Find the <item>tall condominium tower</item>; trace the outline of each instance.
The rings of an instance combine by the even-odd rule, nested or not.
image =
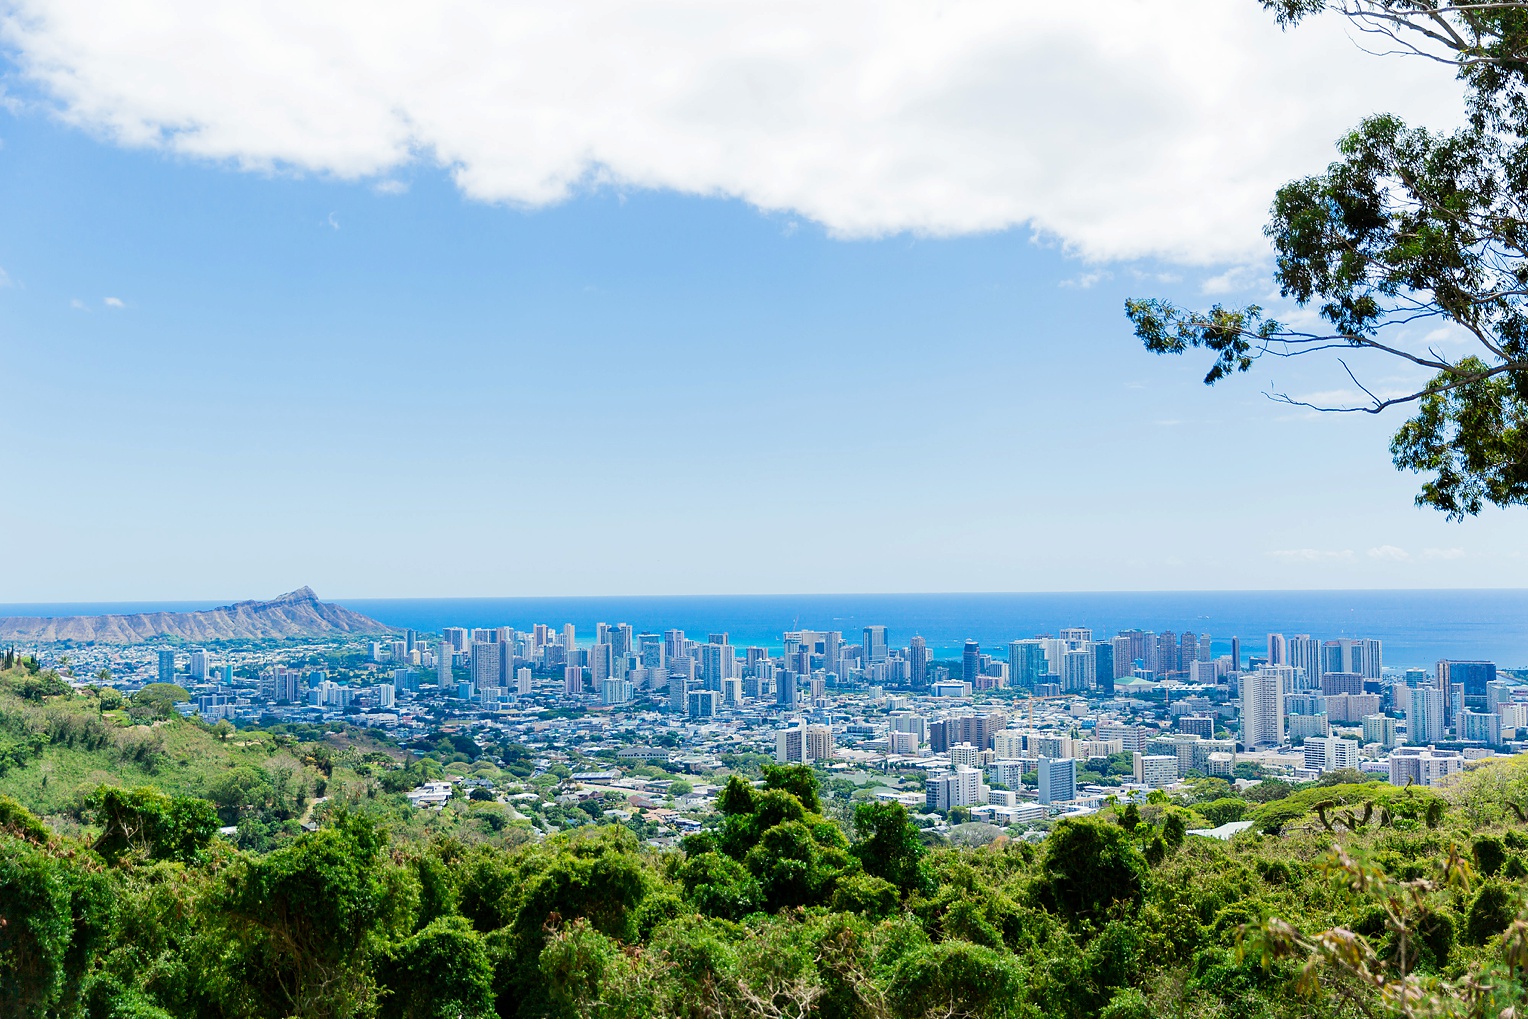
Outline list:
[[[874,625],[863,628],[863,641],[864,657],[867,663],[871,663],[885,661],[888,655],[887,630],[885,626]]]
[[[931,658],[924,639],[920,635],[916,635],[911,638],[909,649],[909,661],[910,685],[915,689],[924,689],[928,683],[928,669]]]
[[[1300,634],[1284,639],[1284,661],[1276,664],[1286,664],[1303,672],[1303,679],[1299,685],[1298,689],[1318,689],[1323,671],[1321,642],[1307,634]]]
[[[1287,666],[1265,666],[1241,677],[1241,727],[1243,744],[1249,750],[1257,747],[1278,746],[1284,742],[1284,692],[1292,677],[1292,669]]]

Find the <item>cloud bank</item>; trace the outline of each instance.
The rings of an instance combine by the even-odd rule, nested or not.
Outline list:
[[[1368,57],[1357,51],[1337,19],[1281,34],[1253,0],[1108,0],[1093,4],[840,0],[836,2],[655,0],[561,3],[265,0],[259,4],[193,0],[0,0],[0,34],[31,95],[76,124],[125,145],[154,147],[251,169],[318,172],[346,179],[380,179],[415,162],[447,167],[462,191],[474,199],[539,207],[599,184],[727,197],[810,218],[839,236],[954,235],[1026,227],[1092,261],[1153,257],[1206,266],[1256,259],[1267,250],[1259,229],[1277,184],[1326,165],[1334,138],[1365,114],[1385,109],[1445,127],[1457,117],[1458,93],[1446,71],[1426,62]]]

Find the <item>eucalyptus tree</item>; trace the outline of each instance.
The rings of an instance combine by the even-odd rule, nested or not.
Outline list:
[[[1333,353],[1362,396],[1346,403],[1325,403],[1271,390],[1274,400],[1335,413],[1410,412],[1389,444],[1395,466],[1426,475],[1415,501],[1459,520],[1491,504],[1504,507],[1528,503],[1528,1],[1504,0],[1258,0],[1286,29],[1314,16],[1346,17],[1362,49],[1373,55],[1404,55],[1452,67],[1465,92],[1465,117],[1456,130],[1437,131],[1409,125],[1393,114],[1371,115],[1337,143],[1338,157],[1324,172],[1287,183],[1275,195],[1266,231],[1276,254],[1274,277],[1283,297],[1318,313],[1319,327],[1298,327],[1271,317],[1258,305],[1188,309],[1160,299],[1129,300],[1125,311],[1148,351],[1176,354],[1200,347],[1214,355],[1204,382],[1211,384],[1270,359]],[[1406,366],[1419,382],[1400,392],[1385,391],[1372,380],[1375,364]],[[1437,341],[1442,327],[1466,340],[1467,352],[1457,353]]]

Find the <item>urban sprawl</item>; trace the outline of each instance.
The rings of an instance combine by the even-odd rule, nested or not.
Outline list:
[[[729,756],[748,752],[812,765],[852,781],[865,795],[902,802],[929,827],[981,820],[1022,832],[1203,776],[1244,784],[1265,780],[1305,781],[1342,769],[1369,773],[1399,784],[1436,785],[1487,757],[1517,752],[1528,723],[1528,686],[1488,661],[1439,661],[1433,669],[1386,669],[1380,641],[1269,634],[1264,647],[1244,658],[1239,638],[1217,657],[1207,635],[1129,630],[1105,639],[1082,627],[986,649],[968,640],[959,659],[936,660],[920,636],[893,648],[884,626],[866,626],[853,645],[838,631],[786,631],[778,647],[734,646],[725,632],[694,640],[680,630],[635,633],[629,624],[597,625],[591,639],[580,642],[574,625],[456,629],[380,641],[242,642],[220,647],[53,645],[25,648],[78,684],[109,684],[129,694],[152,682],[178,683],[190,694],[178,710],[214,723],[343,722],[382,731],[403,745],[445,732],[483,745],[511,743],[528,748],[540,770],[570,766],[561,795],[621,796],[668,838],[701,824],[716,786],[658,780],[653,773],[708,776]],[[421,807],[438,806],[452,796],[452,781],[426,783],[410,795]]]

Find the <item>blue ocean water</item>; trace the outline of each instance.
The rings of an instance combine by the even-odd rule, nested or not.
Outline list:
[[[391,625],[438,632],[444,626],[512,626],[523,630],[540,621],[558,627],[572,621],[582,641],[592,636],[595,622],[630,623],[638,632],[680,628],[694,640],[724,630],[733,644],[779,648],[783,631],[794,629],[840,630],[854,643],[864,625],[887,625],[892,645],[904,647],[912,634],[921,634],[938,657],[957,657],[965,640],[974,639],[994,653],[1012,639],[1057,632],[1063,626],[1087,626],[1104,635],[1128,628],[1211,633],[1218,654],[1229,650],[1229,637],[1240,636],[1244,655],[1263,651],[1267,632],[1307,633],[1320,638],[1361,637],[1383,640],[1386,666],[1431,668],[1439,659],[1486,659],[1508,668],[1528,667],[1528,590],[1482,590],[1211,592],[702,596],[421,599],[337,599],[341,604]],[[45,616],[153,611],[189,611],[229,603],[217,602],[0,604],[0,614]]]
[[[1361,637],[1383,640],[1386,666],[1430,668],[1442,658],[1492,660],[1505,667],[1528,666],[1528,590],[1439,591],[1161,592],[974,594],[694,596],[467,599],[342,599],[342,604],[394,626],[437,631],[442,627],[510,625],[523,630],[535,623],[574,624],[581,640],[590,638],[595,622],[630,623],[638,632],[680,628],[693,639],[704,639],[707,633],[726,631],[732,644],[779,648],[783,631],[795,629],[840,630],[854,643],[865,625],[886,625],[892,646],[905,646],[911,635],[921,634],[938,657],[957,657],[966,639],[977,639],[987,651],[1000,650],[1010,640],[1056,632],[1063,626],[1087,626],[1104,635],[1128,628],[1211,633],[1217,653],[1229,652],[1231,636],[1240,636],[1244,655],[1264,651],[1267,632],[1306,633],[1320,638]]]

